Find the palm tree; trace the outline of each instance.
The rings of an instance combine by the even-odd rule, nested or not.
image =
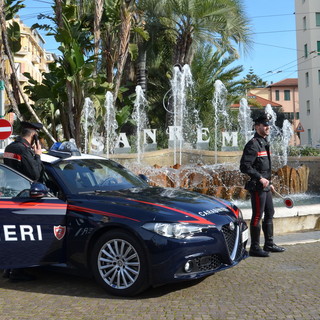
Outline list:
[[[199,44],[210,43],[218,49],[222,49],[234,54],[236,52],[235,45],[244,45],[245,50],[250,43],[248,21],[244,13],[240,0],[159,0],[164,15],[160,18],[163,24],[175,35],[176,41],[176,45],[174,51],[173,64],[191,64],[192,62],[195,49]]]

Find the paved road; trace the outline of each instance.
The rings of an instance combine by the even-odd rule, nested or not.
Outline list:
[[[13,284],[4,279],[0,278],[0,320],[84,319],[89,320],[109,319],[108,320],[129,319],[154,320],[158,319],[227,320],[282,319],[299,320],[320,319],[320,242],[288,245],[285,253],[272,254],[270,258],[256,258],[250,257],[234,268],[218,273],[201,281],[170,285],[151,289],[137,297],[128,299],[108,296],[103,290],[90,279],[38,269],[31,271],[38,276],[36,281]]]

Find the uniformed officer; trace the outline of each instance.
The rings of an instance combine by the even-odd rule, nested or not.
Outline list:
[[[20,136],[17,137],[14,142],[13,142],[5,148],[4,157],[4,164],[5,164],[18,171],[33,180],[38,181],[41,177],[43,173],[43,166],[40,158],[41,152],[42,154],[41,146],[38,139],[38,131],[44,126],[40,123],[21,122],[22,131]]]
[[[3,159],[4,157],[4,163],[14,169],[35,181],[41,179],[43,172],[43,166],[40,157],[42,153],[41,146],[38,140],[38,131],[44,126],[40,123],[21,122],[21,129],[22,127],[21,135],[16,138],[15,141],[8,145],[5,149]],[[34,280],[34,276],[30,275],[23,270],[25,269],[6,269],[3,273],[3,278],[9,278],[12,282]]]
[[[250,224],[251,245],[249,253],[251,256],[264,257],[268,257],[270,252],[283,252],[285,249],[274,244],[273,239],[273,224],[274,208],[272,196],[273,186],[271,183],[271,163],[269,145],[267,138],[270,133],[270,124],[271,116],[268,114],[261,114],[255,121],[254,127],[256,132],[253,138],[245,146],[240,163],[240,170],[250,176],[250,181],[247,182],[245,188],[250,191],[252,208],[252,216]],[[265,241],[263,249],[260,246],[260,242],[261,220],[264,213],[264,218],[262,224],[262,228],[264,233]]]

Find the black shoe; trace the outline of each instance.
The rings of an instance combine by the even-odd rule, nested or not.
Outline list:
[[[27,273],[23,270],[19,269],[12,269],[9,276],[9,280],[12,282],[13,282],[32,281],[36,279],[35,277]]]
[[[265,251],[260,248],[256,249],[250,249],[249,254],[250,256],[259,257],[269,257],[269,253]]]
[[[2,278],[6,278],[7,280],[10,276],[10,269],[6,269],[4,270],[3,271]]]
[[[263,248],[265,250],[263,251],[272,252],[284,252],[286,249],[282,247],[278,246],[275,244],[269,245],[265,244]]]

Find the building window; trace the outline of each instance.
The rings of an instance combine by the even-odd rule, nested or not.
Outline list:
[[[318,83],[320,86],[320,70],[318,70]]]
[[[310,100],[307,100],[306,103],[307,115],[310,115],[311,110],[310,109]]]
[[[286,101],[290,101],[290,90],[284,90],[284,100]]]
[[[306,59],[308,56],[308,48],[306,43],[304,46],[304,55]]]
[[[307,27],[306,21],[306,17],[303,17],[303,30],[306,31]]]
[[[320,41],[317,41],[317,52],[319,56],[320,54]]]
[[[319,27],[320,27],[320,12],[316,12],[316,26]]]
[[[280,100],[280,94],[279,90],[275,90],[275,100],[278,101]]]
[[[296,112],[296,119],[299,120],[300,119],[300,115],[299,112]]]
[[[305,79],[306,87],[309,87],[309,74],[307,71],[305,74]]]

